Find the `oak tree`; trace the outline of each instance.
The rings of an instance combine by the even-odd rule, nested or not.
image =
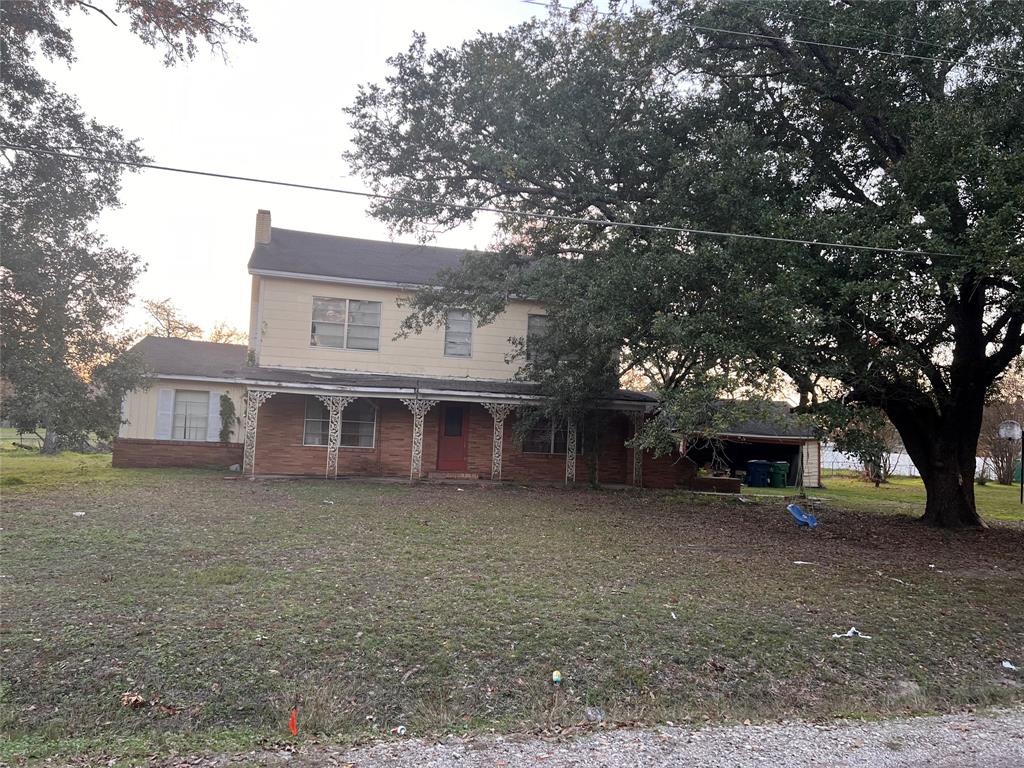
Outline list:
[[[565,343],[543,368],[555,371],[567,351],[576,356],[569,372],[581,379],[607,370],[610,349],[625,349],[621,363],[686,369],[692,359],[698,381],[723,370],[762,376],[780,370],[795,384],[805,409],[878,407],[896,427],[927,488],[926,522],[948,527],[980,525],[973,494],[974,463],[985,397],[1024,347],[1024,41],[1024,6],[974,2],[836,3],[819,0],[756,2],[654,0],[652,8],[617,7],[603,14],[588,5],[432,52],[422,37],[394,58],[387,81],[363,87],[350,109],[356,140],[349,160],[375,188],[396,197],[373,204],[373,213],[398,229],[428,235],[473,219],[473,206],[500,207],[495,259],[473,259],[447,276],[447,287],[417,296],[410,325],[436,321],[446,307],[471,306],[484,323],[513,295],[535,296],[551,306],[553,337]],[[773,236],[781,241],[712,236],[678,229]]]
[[[0,271],[0,308],[4,316],[0,373],[12,392],[3,402],[4,415],[22,429],[46,428],[45,451],[80,443],[89,432],[105,437],[116,434],[122,393],[140,383],[142,373],[140,363],[122,355],[131,342],[130,334],[115,331],[143,265],[135,254],[110,246],[94,227],[101,210],[118,206],[122,167],[103,160],[144,161],[138,140],[129,139],[118,129],[88,118],[77,101],[43,77],[35,65],[37,55],[70,65],[74,60],[74,43],[68,16],[82,10],[93,23],[125,25],[145,43],[163,51],[167,65],[194,57],[200,41],[221,52],[226,42],[253,40],[242,5],[231,0],[180,0],[156,3],[144,0],[85,3],[80,0],[24,0],[0,4],[0,139],[0,166],[5,180],[0,190],[0,237],[4,259]],[[88,162],[16,149],[12,146],[71,152],[100,159]]]

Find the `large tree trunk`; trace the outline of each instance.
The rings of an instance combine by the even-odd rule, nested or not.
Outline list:
[[[59,443],[58,436],[55,430],[47,427],[40,451],[44,454],[56,454],[58,451]]]
[[[934,462],[929,467],[919,467],[924,481],[927,496],[925,512],[921,519],[926,523],[945,528],[980,527],[984,525],[976,509],[974,489],[975,457],[971,455],[968,462],[962,458],[955,447],[947,451],[950,455],[944,460]]]
[[[932,406],[897,404],[886,408],[887,413],[899,432],[910,457],[920,472],[926,491],[926,506],[921,521],[938,527],[949,528],[985,527],[976,509],[974,491],[975,459],[981,426],[983,396],[940,413]]]

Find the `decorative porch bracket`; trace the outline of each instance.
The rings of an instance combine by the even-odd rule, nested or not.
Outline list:
[[[341,419],[343,410],[356,398],[349,396],[327,395],[315,395],[329,411],[329,427],[325,478],[337,478],[337,471],[338,450],[340,443]]]
[[[402,398],[402,402],[409,408],[413,416],[413,431],[410,479],[415,480],[420,478],[422,474],[423,437],[424,425],[424,416],[439,401],[435,400],[410,399]]]
[[[643,484],[642,470],[643,462],[643,453],[642,448],[638,445],[634,445],[633,452],[633,484],[640,488]],[[634,439],[639,435],[642,430],[644,422],[644,412],[640,411],[634,411],[632,415],[633,435]]]
[[[566,445],[566,471],[565,480],[566,484],[570,484],[575,483],[576,477],[577,430],[576,420],[570,419],[567,424]]]
[[[255,477],[255,455],[258,411],[261,405],[275,394],[273,391],[248,389],[245,396],[245,424],[243,454],[243,474],[247,474],[251,477]]]
[[[493,418],[492,459],[492,480],[501,480],[502,470],[504,421],[516,406],[515,404],[485,402],[483,405]]]

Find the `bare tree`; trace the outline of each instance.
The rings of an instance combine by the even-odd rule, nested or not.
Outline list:
[[[207,340],[211,342],[238,344],[245,344],[248,340],[248,334],[230,325],[225,321],[217,322],[207,336]]]
[[[999,436],[999,424],[1010,419],[1024,425],[1024,372],[1016,371],[1006,376],[1002,381],[996,398],[986,406],[984,414],[979,444],[979,455],[988,460],[992,467],[997,483],[1008,485],[1013,483],[1014,470],[1020,455],[1020,442],[1008,440]]]
[[[143,300],[143,306],[152,319],[146,330],[150,334],[169,338],[192,339],[202,339],[202,331],[201,327],[184,319],[179,310],[169,298],[161,300]]]

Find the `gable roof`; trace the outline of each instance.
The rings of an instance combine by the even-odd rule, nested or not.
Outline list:
[[[270,243],[256,243],[248,264],[249,273],[280,273],[364,282],[418,286],[436,284],[438,271],[458,266],[465,255],[478,252],[459,249],[328,235],[271,227]]]
[[[513,396],[540,396],[538,383],[521,381],[497,381],[340,371],[290,369],[273,367],[247,366],[247,346],[151,336],[147,336],[135,344],[131,351],[139,354],[154,374],[167,378],[192,377],[241,383],[277,384],[321,388],[332,386],[408,390],[412,391],[427,390],[467,393],[488,393]],[[652,404],[656,399],[650,394],[628,390],[618,390],[611,396],[612,400]]]

